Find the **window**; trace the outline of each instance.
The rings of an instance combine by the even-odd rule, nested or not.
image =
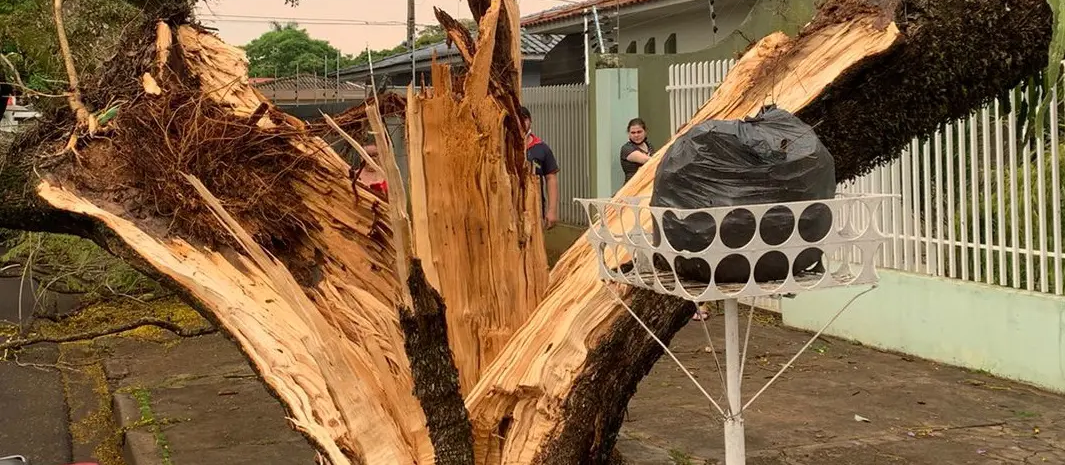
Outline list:
[[[664,54],[677,54],[676,37],[676,32],[669,35],[664,44]]]
[[[637,42],[635,41],[631,41],[626,50],[626,53],[633,54],[637,53]]]
[[[655,38],[651,37],[646,43],[644,47],[644,54],[656,54],[656,45]]]

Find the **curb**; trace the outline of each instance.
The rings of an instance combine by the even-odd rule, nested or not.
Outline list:
[[[139,430],[131,430],[124,433],[123,458],[127,465],[163,465],[163,462],[156,446],[154,435],[150,432]]]
[[[122,448],[123,458],[127,465],[163,465],[162,454],[157,446],[154,434],[143,425],[139,426],[137,424],[141,417],[140,408],[137,401],[129,394],[117,392],[112,395],[112,409],[115,423],[124,431]]]

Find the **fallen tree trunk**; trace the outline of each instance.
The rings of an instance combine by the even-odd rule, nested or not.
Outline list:
[[[896,156],[909,139],[933,132],[937,126],[962,115],[1021,82],[1044,66],[1043,55],[1050,41],[1050,9],[1044,0],[982,1],[944,0],[841,0],[825,2],[812,22],[794,39],[778,33],[761,40],[732,68],[723,83],[680,133],[702,120],[743,118],[769,102],[799,115],[812,125],[835,157],[838,180],[849,180]],[[598,278],[595,253],[583,239],[564,254],[552,273],[552,282],[544,301],[466,399],[474,427],[478,463],[603,463],[614,444],[624,406],[660,351],[603,288]],[[655,169],[670,141],[615,195],[619,197],[650,196]],[[683,306],[650,307],[642,318],[657,322],[648,326],[667,341],[675,329],[670,325]],[[617,216],[606,215],[612,231],[622,231]],[[621,294],[624,299],[640,299],[640,291]],[[650,219],[645,214],[643,227],[650,229]]]
[[[394,272],[396,252],[387,206],[360,185],[350,191],[346,164],[300,122],[275,110],[246,83],[243,53],[188,23],[187,10],[176,9],[142,29],[101,80],[117,88],[85,90],[91,111],[106,109],[113,97],[125,102],[117,118],[100,129],[106,138],[77,137],[77,155],[53,156],[70,140],[73,117],[63,113],[32,140],[24,140],[0,164],[0,227],[73,233],[92,238],[178,290],[238,342],[268,386],[286,404],[293,422],[332,463],[427,463],[465,460],[469,435],[439,431],[463,423],[455,398],[439,335],[423,331],[427,324],[400,326],[401,286]],[[481,25],[477,44],[452,28],[471,70],[460,88],[444,85],[447,68],[434,66],[434,91],[408,98],[408,127],[412,150],[412,227],[415,255],[425,260],[427,281],[442,294],[449,342],[472,425],[475,463],[603,463],[609,459],[626,403],[662,351],[598,282],[594,253],[583,240],[564,255],[544,290],[536,186],[524,163],[515,119],[517,8],[512,0],[470,2]],[[1050,11],[1044,0],[830,0],[797,39],[772,34],[749,50],[693,121],[746,116],[770,102],[797,113],[813,125],[836,157],[839,177],[845,180],[896,154],[900,144],[1008,89],[1041,66],[1049,36]],[[693,312],[689,303],[645,292],[620,289],[621,297],[667,343]],[[440,304],[425,287],[411,286],[415,317],[431,318]],[[657,156],[618,195],[649,195]],[[228,210],[247,237],[240,241],[213,216]],[[209,206],[181,174],[193,174],[218,200]],[[251,240],[273,255],[258,254]]]

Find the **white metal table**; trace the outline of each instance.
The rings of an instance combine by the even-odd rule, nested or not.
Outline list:
[[[884,202],[896,196],[839,194],[834,199],[693,209],[678,209],[648,206],[648,197],[634,197],[615,199],[575,199],[584,209],[590,224],[587,238],[596,251],[600,278],[604,281],[625,284],[683,298],[698,304],[713,301],[724,301],[725,350],[727,411],[717,403],[669,350],[643,323],[609,286],[605,286],[676,362],[723,416],[727,465],[744,465],[746,457],[743,411],[768,388],[823,331],[817,333],[773,378],[744,404],[741,395],[741,381],[747,345],[741,354],[738,299],[783,295],[842,286],[873,285],[879,280],[874,259],[887,240],[881,225]],[[706,245],[702,250],[680,250],[671,243],[678,237],[677,225],[690,225],[680,228],[682,233],[694,231]],[[820,256],[820,267],[799,269],[792,265],[808,261],[811,256]],[[678,271],[677,263],[697,264],[706,274]],[[729,279],[716,282],[723,272]],[[756,274],[772,278],[757,281]],[[781,232],[786,230],[790,219],[790,234]]]

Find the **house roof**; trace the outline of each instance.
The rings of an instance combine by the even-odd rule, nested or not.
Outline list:
[[[299,74],[301,75],[272,79],[264,82],[252,83],[261,91],[270,91],[297,90],[297,84],[299,90],[321,89],[334,90],[337,86],[336,78]],[[342,81],[340,84],[341,90],[357,90],[364,89],[362,85]]]
[[[544,55],[560,42],[563,36],[559,35],[533,34],[522,31],[521,38],[521,51],[524,60],[542,60]],[[437,43],[420,48],[413,52],[414,60],[418,62],[425,62],[431,60],[434,55],[439,59],[443,59],[459,55],[456,46],[450,46],[444,41]],[[386,57],[373,63],[374,71],[383,70],[395,66],[409,67],[412,60],[411,51]],[[341,70],[341,75],[358,74],[369,71],[369,63]],[[473,32],[474,38],[477,32]]]
[[[526,16],[521,19],[521,26],[526,27],[538,25],[580,16],[585,9],[595,6],[601,9],[609,7],[613,8],[653,2],[658,0],[588,0],[581,2],[568,4],[542,11]]]

